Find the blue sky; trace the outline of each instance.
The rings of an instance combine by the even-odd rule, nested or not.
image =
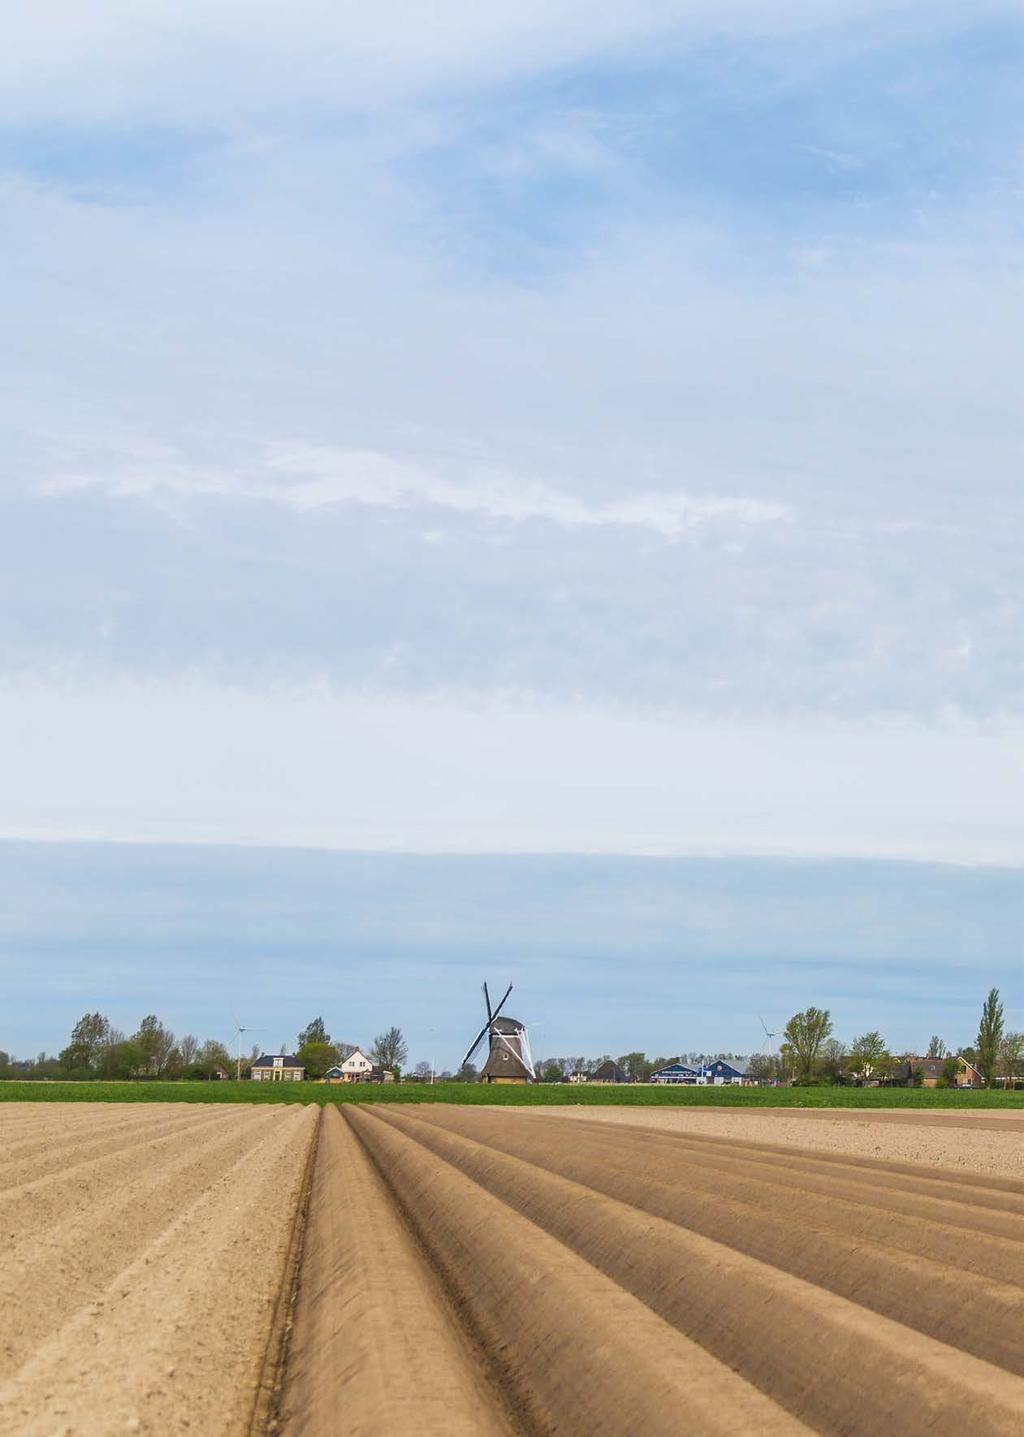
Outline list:
[[[776,965],[778,1007],[830,1001],[855,1028],[870,980],[880,1024],[913,1035],[904,986],[941,911],[943,992],[973,1004],[996,974],[1012,989],[1024,788],[1020,454],[1020,77],[1024,26],[1017,4],[866,0],[659,0],[366,7],[305,0],[289,7],[44,0],[15,19],[0,67],[0,159],[5,337],[0,363],[0,838],[65,895],[108,843],[113,857],[86,939],[31,903],[0,946],[18,995],[0,1043],[17,1051],[60,1043],[84,973],[100,1007],[124,991],[125,955],[103,960],[104,934],[148,954],[152,934],[116,881],[125,853],[152,865],[162,895],[187,885],[195,925],[164,971],[169,1014],[211,952],[235,864],[290,849],[278,914],[322,861],[359,874],[359,853],[377,853],[407,920],[388,951],[439,995],[462,994],[467,950],[501,963],[501,925],[444,926],[401,852],[445,862],[441,895],[457,892],[479,854],[513,865],[516,911],[538,914],[564,964],[588,972],[586,1031],[625,1000],[601,934],[616,932],[640,991],[661,972],[673,933],[646,924],[640,885],[620,885],[596,935],[567,863],[648,865],[656,888],[674,860],[730,896],[701,926],[696,952],[715,955],[705,1017],[678,1044],[746,1047],[745,1019],[728,1000],[757,964]],[[781,861],[794,906],[774,912],[771,945],[756,944],[765,877]],[[559,1035],[571,1006],[533,970],[536,1005]],[[359,1037],[388,1002],[360,961],[370,1009],[355,1009]],[[846,913],[840,946],[821,915],[823,891]]]

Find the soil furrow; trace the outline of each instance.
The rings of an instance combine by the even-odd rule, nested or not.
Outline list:
[[[408,1115],[390,1110],[359,1121],[398,1130],[412,1145],[421,1144],[596,1267],[753,1384],[821,1432],[835,1434],[879,1433],[894,1423],[913,1437],[953,1437],[968,1426],[994,1434],[1019,1433],[1024,1419],[1024,1381],[994,1365],[954,1349],[788,1273],[559,1176]],[[552,1129],[552,1146],[566,1140]]]
[[[553,1437],[619,1437],[628,1432],[666,1433],[694,1429],[718,1437],[739,1432],[777,1435],[806,1433],[805,1425],[652,1311],[651,1307],[545,1229],[370,1110],[354,1105],[344,1111],[429,1254],[463,1316],[503,1371],[503,1385],[516,1393],[533,1429]]]
[[[833,1199],[793,1202],[790,1195],[761,1182],[753,1199],[736,1201],[736,1180],[724,1191],[706,1182],[699,1165],[680,1161],[652,1166],[642,1143],[629,1135],[614,1146],[614,1162],[599,1134],[577,1135],[573,1144],[552,1144],[537,1124],[502,1121],[502,1115],[448,1109],[430,1113],[424,1120],[517,1157],[776,1266],[929,1335],[1024,1375],[1024,1330],[1020,1323],[1024,1246],[975,1237],[918,1220],[899,1232],[903,1247],[894,1245],[893,1215],[868,1212]],[[920,1302],[921,1291],[928,1291],[929,1302]]]
[[[74,1312],[42,1341],[0,1389],[0,1433],[5,1437],[53,1437],[57,1433],[101,1437],[128,1432],[195,1437],[197,1433],[245,1437],[273,1309],[280,1285],[305,1158],[314,1130],[314,1110],[291,1106],[264,1110],[270,1121],[248,1126],[232,1165],[208,1175],[203,1187],[191,1186],[162,1230],[115,1275],[91,1307]]]
[[[380,1430],[415,1430],[422,1437],[510,1437],[515,1432],[481,1356],[457,1320],[415,1240],[401,1220],[389,1192],[352,1131],[334,1108],[327,1108],[322,1122],[281,1416],[283,1437],[375,1437]]]
[[[120,1182],[84,1198],[72,1188],[65,1190],[63,1206],[50,1208],[47,1230],[26,1233],[19,1221],[5,1255],[4,1268],[10,1282],[20,1295],[18,1305],[0,1307],[0,1379],[9,1375],[40,1342],[78,1310],[94,1301],[122,1268],[145,1250],[194,1198],[234,1166],[275,1126],[273,1114],[264,1113],[257,1123],[240,1114],[236,1128],[208,1125],[204,1132],[185,1131],[177,1137],[178,1146],[164,1147],[152,1169],[133,1159],[134,1172],[123,1176]]]

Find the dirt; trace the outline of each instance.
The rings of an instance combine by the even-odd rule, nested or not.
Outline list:
[[[755,1111],[693,1108],[564,1106],[519,1109],[533,1117],[572,1117],[586,1121],[783,1144],[870,1158],[874,1157],[1009,1177],[1024,1182],[1024,1114],[1004,1111],[951,1112],[881,1111],[872,1109],[810,1110],[796,1114],[790,1109],[762,1109]]]
[[[859,1437],[999,1437],[1024,1431],[1024,1188],[1019,1121],[1006,1114],[973,1128],[962,1115],[747,1113],[651,1109],[521,1109],[348,1105],[322,1113],[305,1223],[294,1223],[317,1111],[289,1107],[60,1112],[0,1124],[0,1278],[10,1299],[0,1321],[0,1434],[214,1433],[224,1437],[370,1437],[394,1428],[426,1437],[670,1437],[676,1434]],[[254,1401],[275,1309],[291,1311],[282,1393],[269,1412]],[[304,1234],[294,1307],[289,1309],[286,1255],[295,1232]]]
[[[0,1310],[0,1434],[21,1437],[105,1437],[109,1434],[246,1434],[295,1211],[304,1158],[314,1132],[314,1111],[288,1107],[165,1105],[143,1111],[77,1104],[0,1108],[0,1280],[6,1299]]]

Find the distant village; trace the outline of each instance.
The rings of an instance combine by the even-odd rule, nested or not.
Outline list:
[[[234,1054],[223,1041],[175,1035],[154,1015],[148,1015],[130,1036],[118,1031],[101,1012],[85,1013],[75,1025],[68,1044],[58,1055],[19,1060],[0,1050],[0,1079],[73,1080],[182,1080],[349,1083],[521,1083],[784,1086],[815,1085],[978,1088],[989,1087],[1024,1088],[1024,1034],[1007,1029],[999,990],[991,989],[984,1002],[974,1042],[953,1047],[934,1034],[920,1052],[892,1053],[879,1031],[869,1031],[846,1044],[835,1035],[830,1011],[812,1007],[793,1015],[778,1036],[764,1024],[765,1051],[753,1054],[689,1052],[652,1058],[639,1051],[618,1055],[554,1057],[533,1061],[526,1024],[503,1012],[512,985],[493,1007],[485,984],[484,1023],[457,1069],[438,1067],[426,1058],[409,1065],[409,1048],[400,1027],[389,1027],[364,1046],[333,1039],[319,1015],[300,1032],[293,1047],[272,1051],[242,1044],[255,1029],[236,1024]]]

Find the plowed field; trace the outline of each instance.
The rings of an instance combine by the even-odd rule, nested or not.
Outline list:
[[[290,1107],[120,1110],[96,1107],[1,1114],[0,1228],[5,1306],[0,1354],[0,1431],[4,1434],[210,1433],[220,1437],[371,1437],[392,1429],[427,1437],[668,1437],[672,1433],[934,1437],[1024,1433],[1024,1182],[989,1172],[784,1143],[771,1117],[738,1138],[712,1124],[698,1131],[638,1123],[481,1108],[350,1105],[318,1111]],[[1022,1136],[1011,1128],[985,1138],[1015,1154]],[[901,1123],[880,1129],[905,1142]]]

